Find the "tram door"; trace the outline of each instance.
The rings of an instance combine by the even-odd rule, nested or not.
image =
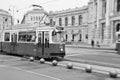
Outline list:
[[[41,57],[47,57],[49,55],[47,54],[49,51],[49,32],[47,31],[42,31],[38,33],[38,44],[37,51],[38,51],[37,55]]]
[[[14,32],[11,36],[11,53],[16,53],[17,51],[17,34],[15,33]]]

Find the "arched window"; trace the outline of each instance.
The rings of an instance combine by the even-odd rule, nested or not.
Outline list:
[[[32,22],[33,18],[31,15],[31,20]]]
[[[53,24],[53,19],[50,19],[50,26],[54,25]]]
[[[116,29],[117,32],[120,31],[120,24],[117,24]]]
[[[83,24],[82,23],[82,15],[79,15],[79,19],[78,22],[79,20],[79,25]]]
[[[103,6],[102,11],[104,15],[106,12],[106,0],[103,0],[102,3],[102,5],[103,3],[102,8]]]
[[[65,26],[68,26],[68,17],[65,17]]]
[[[62,18],[59,18],[59,26],[62,26]]]
[[[38,17],[36,15],[36,21],[38,21]]]
[[[75,16],[72,16],[72,25],[75,25]]]
[[[117,11],[120,11],[120,0],[117,0]]]

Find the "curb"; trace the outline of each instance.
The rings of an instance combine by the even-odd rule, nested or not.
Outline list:
[[[109,75],[111,71],[108,71],[110,70],[106,70],[96,69],[93,67],[91,68],[93,69],[92,72],[96,72],[97,73]],[[73,65],[73,69],[84,70],[85,72],[86,66],[82,66],[74,65],[74,62]],[[67,64],[64,64],[58,63],[58,66],[66,67],[67,70]],[[46,62],[44,63],[52,65],[52,63],[50,62]],[[120,72],[118,72],[118,74],[117,78],[120,78]],[[113,70],[112,71],[117,70],[117,68],[113,68],[115,69]],[[87,64],[88,65],[92,66],[93,65]],[[100,66],[98,67],[102,67],[104,66]],[[111,67],[106,67],[109,68]],[[81,64],[80,62],[79,64]],[[95,66],[97,66],[96,64]],[[119,70],[120,70],[120,69],[119,68]]]
[[[79,65],[76,64],[71,62],[67,62],[67,63],[57,63],[57,66],[66,67],[67,70],[67,64],[70,63],[74,64],[73,65],[73,69],[84,70],[84,72],[87,66],[91,66],[92,68],[92,72],[90,73],[94,72],[102,74],[105,74],[110,76],[110,72],[113,71],[117,71],[118,73],[117,78],[120,78],[120,69],[107,67],[95,65],[86,64],[80,63],[78,63]],[[44,64],[48,64],[52,66],[53,66],[52,63],[53,62],[46,62],[46,60]],[[35,60],[35,62],[39,62],[40,63],[38,60]],[[98,67],[100,69],[97,69]],[[95,68],[96,66],[97,68]],[[28,59],[28,61],[29,61],[29,60]],[[103,68],[105,69],[102,69]]]
[[[99,47],[101,48],[95,47],[94,48],[85,46],[86,47],[72,45],[66,45],[66,47],[70,47],[79,48],[89,49],[102,50],[108,50],[117,51],[113,48],[105,48]]]
[[[83,59],[79,60],[69,59],[65,59],[63,60],[72,62],[81,63],[88,64],[101,66],[116,68],[120,68],[120,66],[112,64],[106,63],[104,63],[93,61],[81,60]]]

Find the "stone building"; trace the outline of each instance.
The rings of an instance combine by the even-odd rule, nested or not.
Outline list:
[[[48,22],[46,21],[49,21],[47,12],[40,6],[38,5],[33,5],[32,9],[33,8],[34,9],[27,11],[22,20],[21,24],[26,24],[39,27],[42,26]]]
[[[85,6],[80,8],[77,7],[73,9],[69,9],[65,10],[52,12],[53,11],[49,12],[50,25],[53,26],[59,26],[64,27],[65,31],[65,40],[68,42],[88,42],[88,8],[89,7]]]
[[[10,13],[2,9],[0,9],[0,39],[1,41],[3,30],[6,29],[11,29],[13,24],[13,18]]]
[[[120,30],[120,0],[90,0],[90,2],[88,4],[89,10],[88,12],[90,13],[89,16],[92,15],[92,16],[90,17],[95,19],[91,21],[94,21],[92,22],[92,26],[89,25],[89,32],[91,27],[95,29],[95,30],[92,32],[96,34],[94,35],[91,34],[91,39],[93,38],[96,42],[98,41],[102,44],[107,44],[114,45],[116,41],[116,32]],[[89,23],[91,19],[89,17]],[[90,12],[91,10],[91,14]]]

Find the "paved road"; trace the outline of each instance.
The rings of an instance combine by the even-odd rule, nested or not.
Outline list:
[[[74,69],[70,70],[65,68],[65,67],[58,66],[54,67],[52,65],[48,64],[41,64],[37,61],[33,62],[31,62],[27,60],[21,60],[21,58],[12,56],[4,55],[0,55],[0,80],[120,80],[119,78],[115,79],[110,79],[108,75],[105,75],[97,73],[91,73],[91,74],[84,72],[86,71]]]
[[[66,55],[65,59],[72,61],[74,61],[86,63],[94,64],[107,66],[120,68],[120,55],[115,52],[117,51],[109,50],[105,50],[91,49],[80,48],[70,47],[66,47],[66,51],[67,55]]]

